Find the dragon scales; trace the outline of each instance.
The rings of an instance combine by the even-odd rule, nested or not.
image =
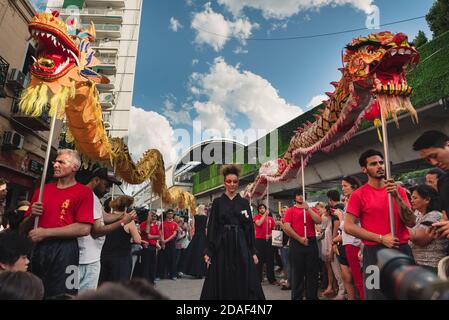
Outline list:
[[[301,157],[306,165],[312,155],[318,151],[329,152],[347,142],[357,131],[363,119],[369,120],[380,119],[380,112],[387,118],[391,116],[398,125],[397,114],[405,111],[411,113],[413,118],[417,121],[417,114],[410,101],[412,88],[408,86],[406,78],[407,70],[416,66],[419,61],[419,54],[413,46],[409,44],[407,36],[402,33],[380,32],[357,38],[347,45],[343,57],[344,68],[338,69],[343,73],[340,81],[331,83],[335,88],[334,93],[327,93],[329,99],[323,102],[325,106],[316,117],[316,121],[312,123],[308,122],[302,127],[297,129],[295,134],[291,139],[288,149],[283,157],[263,164],[255,181],[243,191],[246,198],[257,198],[265,195],[268,183],[284,182],[296,178],[301,166]]]

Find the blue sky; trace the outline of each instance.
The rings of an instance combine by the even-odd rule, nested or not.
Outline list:
[[[136,121],[136,128],[149,127],[139,136],[131,129],[130,142],[139,152],[148,147],[161,148],[165,156],[173,141],[161,144],[165,137],[173,137],[180,128],[192,131],[192,120],[201,120],[202,129],[212,128],[221,132],[231,129],[263,129],[269,131],[286,122],[317,104],[323,99],[324,92],[333,90],[329,83],[340,79],[341,49],[355,37],[383,30],[406,33],[411,41],[421,29],[431,39],[431,33],[424,18],[374,30],[367,30],[310,39],[282,41],[251,41],[246,38],[279,38],[303,35],[313,35],[364,27],[372,4],[379,8],[381,24],[412,18],[425,15],[433,4],[431,0],[271,0],[221,0],[213,1],[181,0],[172,1],[146,0],[143,5],[142,21],[134,91],[133,105],[139,109],[133,109],[132,121]]]

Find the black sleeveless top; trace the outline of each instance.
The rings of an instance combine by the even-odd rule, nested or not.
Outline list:
[[[131,254],[131,234],[126,232],[122,226],[112,232],[106,236],[106,239],[102,251],[101,255],[109,257],[114,256],[121,256]]]

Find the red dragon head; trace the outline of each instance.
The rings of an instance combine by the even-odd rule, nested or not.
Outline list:
[[[412,88],[408,85],[406,77],[406,71],[411,67],[415,67],[419,62],[419,54],[415,48],[409,43],[406,35],[402,33],[381,32],[372,34],[366,37],[355,38],[346,48],[346,52],[344,56],[344,61],[353,82],[365,88],[371,89],[373,96],[380,105],[381,109],[386,115],[391,114],[396,120],[396,114],[399,109],[408,110],[414,115],[414,110],[410,102],[410,96],[412,92]]]
[[[64,21],[57,16],[59,15],[56,11],[52,13],[39,13],[34,16],[29,26],[29,30],[32,38],[37,42],[37,56],[34,63],[31,68],[32,75],[38,78],[48,81],[55,80],[64,76],[71,70],[80,65],[80,58],[79,45],[67,31],[67,27]]]

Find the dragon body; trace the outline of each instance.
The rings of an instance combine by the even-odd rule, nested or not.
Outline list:
[[[192,195],[176,187],[167,189],[165,182],[165,170],[163,158],[160,152],[155,149],[147,150],[137,163],[133,162],[129,153],[128,148],[122,138],[108,138],[103,122],[102,110],[96,84],[109,84],[109,79],[95,72],[92,68],[99,64],[90,45],[97,35],[93,24],[79,31],[76,20],[64,21],[60,18],[58,11],[50,13],[45,12],[35,14],[29,26],[31,38],[35,43],[37,50],[37,57],[33,57],[34,63],[31,67],[31,81],[22,94],[19,105],[23,113],[33,116],[40,116],[45,108],[50,108],[49,114],[65,121],[67,129],[66,138],[67,142],[73,143],[86,161],[109,163],[124,182],[135,185],[150,181],[152,185],[152,192],[162,197],[165,203],[176,204],[181,208],[190,208],[190,212],[195,212],[195,200]]]
[[[327,94],[330,98],[324,102],[324,107],[316,117],[316,121],[312,123],[308,122],[302,127],[297,129],[290,142],[288,149],[283,157],[263,164],[255,181],[244,190],[244,195],[249,198],[265,196],[267,183],[288,181],[296,178],[303,158],[305,166],[313,154],[319,151],[330,152],[348,141],[357,131],[363,119],[374,120],[378,124],[382,113],[386,118],[391,117],[397,122],[397,114],[405,111],[410,112],[417,122],[417,114],[409,100],[413,89],[407,85],[406,74],[408,69],[417,65],[419,61],[419,55],[415,48],[409,43],[406,35],[402,33],[380,32],[364,37],[357,38],[347,45],[343,57],[342,77],[340,81],[330,83],[335,87],[335,91]]]

